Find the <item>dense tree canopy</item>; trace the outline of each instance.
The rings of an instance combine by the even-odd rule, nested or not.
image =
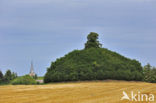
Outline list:
[[[126,80],[142,80],[143,78],[143,70],[140,63],[138,61],[127,58],[117,53],[104,48],[100,48],[100,44],[97,40],[98,38],[98,34],[96,33],[90,33],[88,36],[88,40],[86,44],[85,45],[85,49],[81,50],[75,50],[62,57],[58,59],[54,62],[52,62],[51,66],[47,69],[47,73],[45,75],[44,80],[46,83],[50,82],[69,81],[88,80],[103,80],[107,79]]]

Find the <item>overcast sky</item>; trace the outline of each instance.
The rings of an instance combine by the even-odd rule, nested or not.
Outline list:
[[[33,61],[34,65],[35,72],[39,75],[43,75],[46,73],[46,69],[50,66],[51,62],[62,56],[75,49],[83,49],[86,41],[86,36],[91,32],[96,32],[100,35],[99,39],[103,46],[103,47],[119,53],[125,56],[130,58],[139,60],[143,66],[147,63],[156,66],[156,4],[156,0],[0,0],[0,70],[4,72],[8,69],[18,73],[18,75],[23,75],[29,73],[31,60]]]

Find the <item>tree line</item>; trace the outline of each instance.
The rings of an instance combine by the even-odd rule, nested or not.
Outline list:
[[[17,78],[17,73],[11,72],[11,70],[7,70],[5,74],[2,73],[2,71],[0,71],[0,84],[6,84],[10,83],[10,81],[16,78]]]

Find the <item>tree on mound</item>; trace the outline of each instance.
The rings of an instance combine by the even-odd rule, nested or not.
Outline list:
[[[102,45],[99,43],[98,38],[98,34],[96,33],[91,32],[88,36],[87,38],[88,40],[86,44],[85,45],[85,49],[81,50],[75,50],[58,59],[54,62],[52,62],[51,66],[47,69],[47,73],[45,74],[44,81],[45,83],[52,82],[70,81],[89,80],[103,80],[107,79],[124,80],[142,80],[143,76],[143,70],[140,63],[138,61],[127,58],[117,53],[101,47]]]
[[[99,43],[98,38],[98,34],[93,32],[91,32],[87,37],[88,40],[86,44],[85,45],[85,49],[90,48],[98,48],[102,47],[102,44]]]

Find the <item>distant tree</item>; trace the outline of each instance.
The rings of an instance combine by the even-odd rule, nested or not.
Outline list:
[[[149,64],[145,65],[143,71],[144,77],[144,81],[149,82],[156,83],[156,68],[151,66],[152,65]]]
[[[32,77],[35,79],[39,78],[38,77],[36,73],[35,76]]]
[[[87,40],[88,40],[86,44],[85,45],[85,49],[90,48],[94,47],[92,48],[98,48],[102,47],[102,44],[99,43],[98,38],[99,35],[96,33],[92,32],[87,36]]]
[[[1,70],[0,73],[0,84],[3,80],[3,74]]]
[[[10,70],[7,70],[4,77],[5,82],[9,82],[12,78],[12,75]]]
[[[144,81],[149,82],[151,79],[151,66],[148,62],[148,64],[144,66],[143,71],[144,77]]]
[[[11,73],[11,80],[12,80],[18,77],[17,74],[18,73],[13,73],[15,72]]]
[[[152,67],[151,74],[151,78],[150,82],[155,83],[156,83],[156,68],[154,67]]]

